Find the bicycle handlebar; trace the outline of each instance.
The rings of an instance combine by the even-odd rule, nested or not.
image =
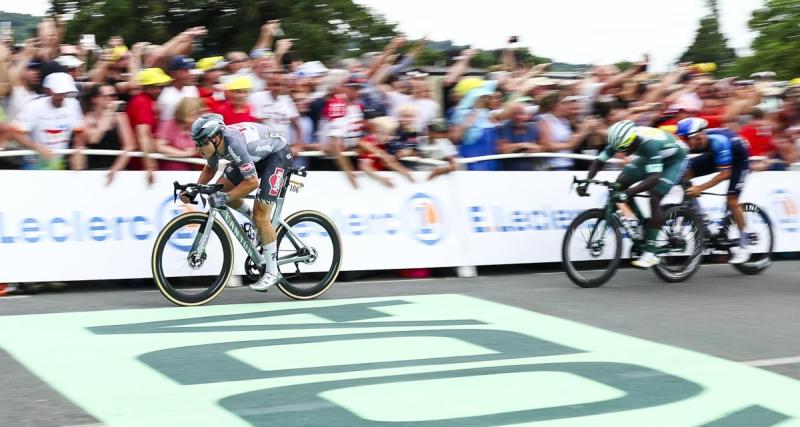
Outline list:
[[[176,201],[180,192],[186,191],[190,200],[190,204],[198,204],[197,200],[195,200],[198,194],[210,195],[222,190],[224,185],[220,184],[205,185],[192,183],[181,185],[178,181],[173,182],[174,192],[173,202]],[[201,198],[205,207],[205,199]]]
[[[610,181],[605,181],[590,179],[579,179],[573,175],[573,185],[580,184],[593,184],[605,186],[611,189],[616,189],[620,185],[616,182]]]

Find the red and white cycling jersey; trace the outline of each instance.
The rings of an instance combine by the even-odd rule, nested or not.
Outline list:
[[[326,103],[322,111],[322,121],[320,127],[320,132],[321,140],[325,143],[329,143],[329,139],[335,137],[342,138],[346,149],[350,148],[356,145],[356,144],[363,134],[363,124],[364,118],[362,105],[350,103],[345,95],[333,95]]]

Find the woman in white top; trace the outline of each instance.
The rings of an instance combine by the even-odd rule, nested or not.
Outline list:
[[[585,120],[577,125],[577,131],[573,130],[572,121],[580,117],[582,96],[569,96],[565,97],[560,93],[554,92],[545,96],[540,105],[540,113],[538,119],[539,130],[541,138],[540,144],[549,152],[572,153],[593,129],[598,126],[598,120],[591,118]],[[574,160],[567,158],[554,158],[549,162],[551,170],[568,170],[574,166]]]

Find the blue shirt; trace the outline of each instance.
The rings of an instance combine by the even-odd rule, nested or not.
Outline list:
[[[465,122],[474,111],[477,116],[472,125],[464,132],[459,145],[459,153],[461,157],[476,157],[497,154],[496,148],[498,137],[496,126],[489,118],[489,109],[475,109],[463,108],[455,111],[451,122],[455,125],[459,125]],[[495,160],[467,164],[467,170],[501,170],[500,162]]]
[[[504,125],[500,127],[500,139],[506,140],[510,143],[515,143],[538,142],[540,138],[538,128],[534,123],[525,123],[520,131],[511,121],[507,121]],[[503,166],[504,170],[519,171],[533,169],[533,159],[518,158],[516,159],[507,159],[503,161]]]
[[[713,153],[714,161],[718,170],[730,169],[736,163],[737,165],[743,162],[746,162],[749,157],[749,148],[744,140],[737,135],[731,130],[723,128],[710,129],[705,132],[709,139],[708,149],[705,151]]]

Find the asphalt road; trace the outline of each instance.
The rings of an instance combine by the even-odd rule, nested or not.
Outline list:
[[[491,272],[472,279],[446,278],[396,281],[386,279],[338,283],[319,300],[418,295],[459,294],[577,322],[653,342],[668,345],[759,367],[795,379],[800,379],[800,336],[797,332],[800,319],[800,261],[777,262],[763,275],[745,277],[726,265],[705,265],[688,283],[670,284],[660,282],[651,272],[623,269],[608,285],[595,289],[580,289],[571,284],[563,273],[519,270],[512,272]],[[99,423],[94,417],[56,391],[12,357],[0,345],[0,382],[4,391],[0,395],[0,424],[11,426],[84,426]],[[158,292],[142,287],[96,286],[74,286],[59,292],[43,293],[27,297],[0,297],[0,321],[6,316],[172,307]],[[287,298],[276,290],[261,295],[245,288],[227,289],[213,305],[286,302]]]

